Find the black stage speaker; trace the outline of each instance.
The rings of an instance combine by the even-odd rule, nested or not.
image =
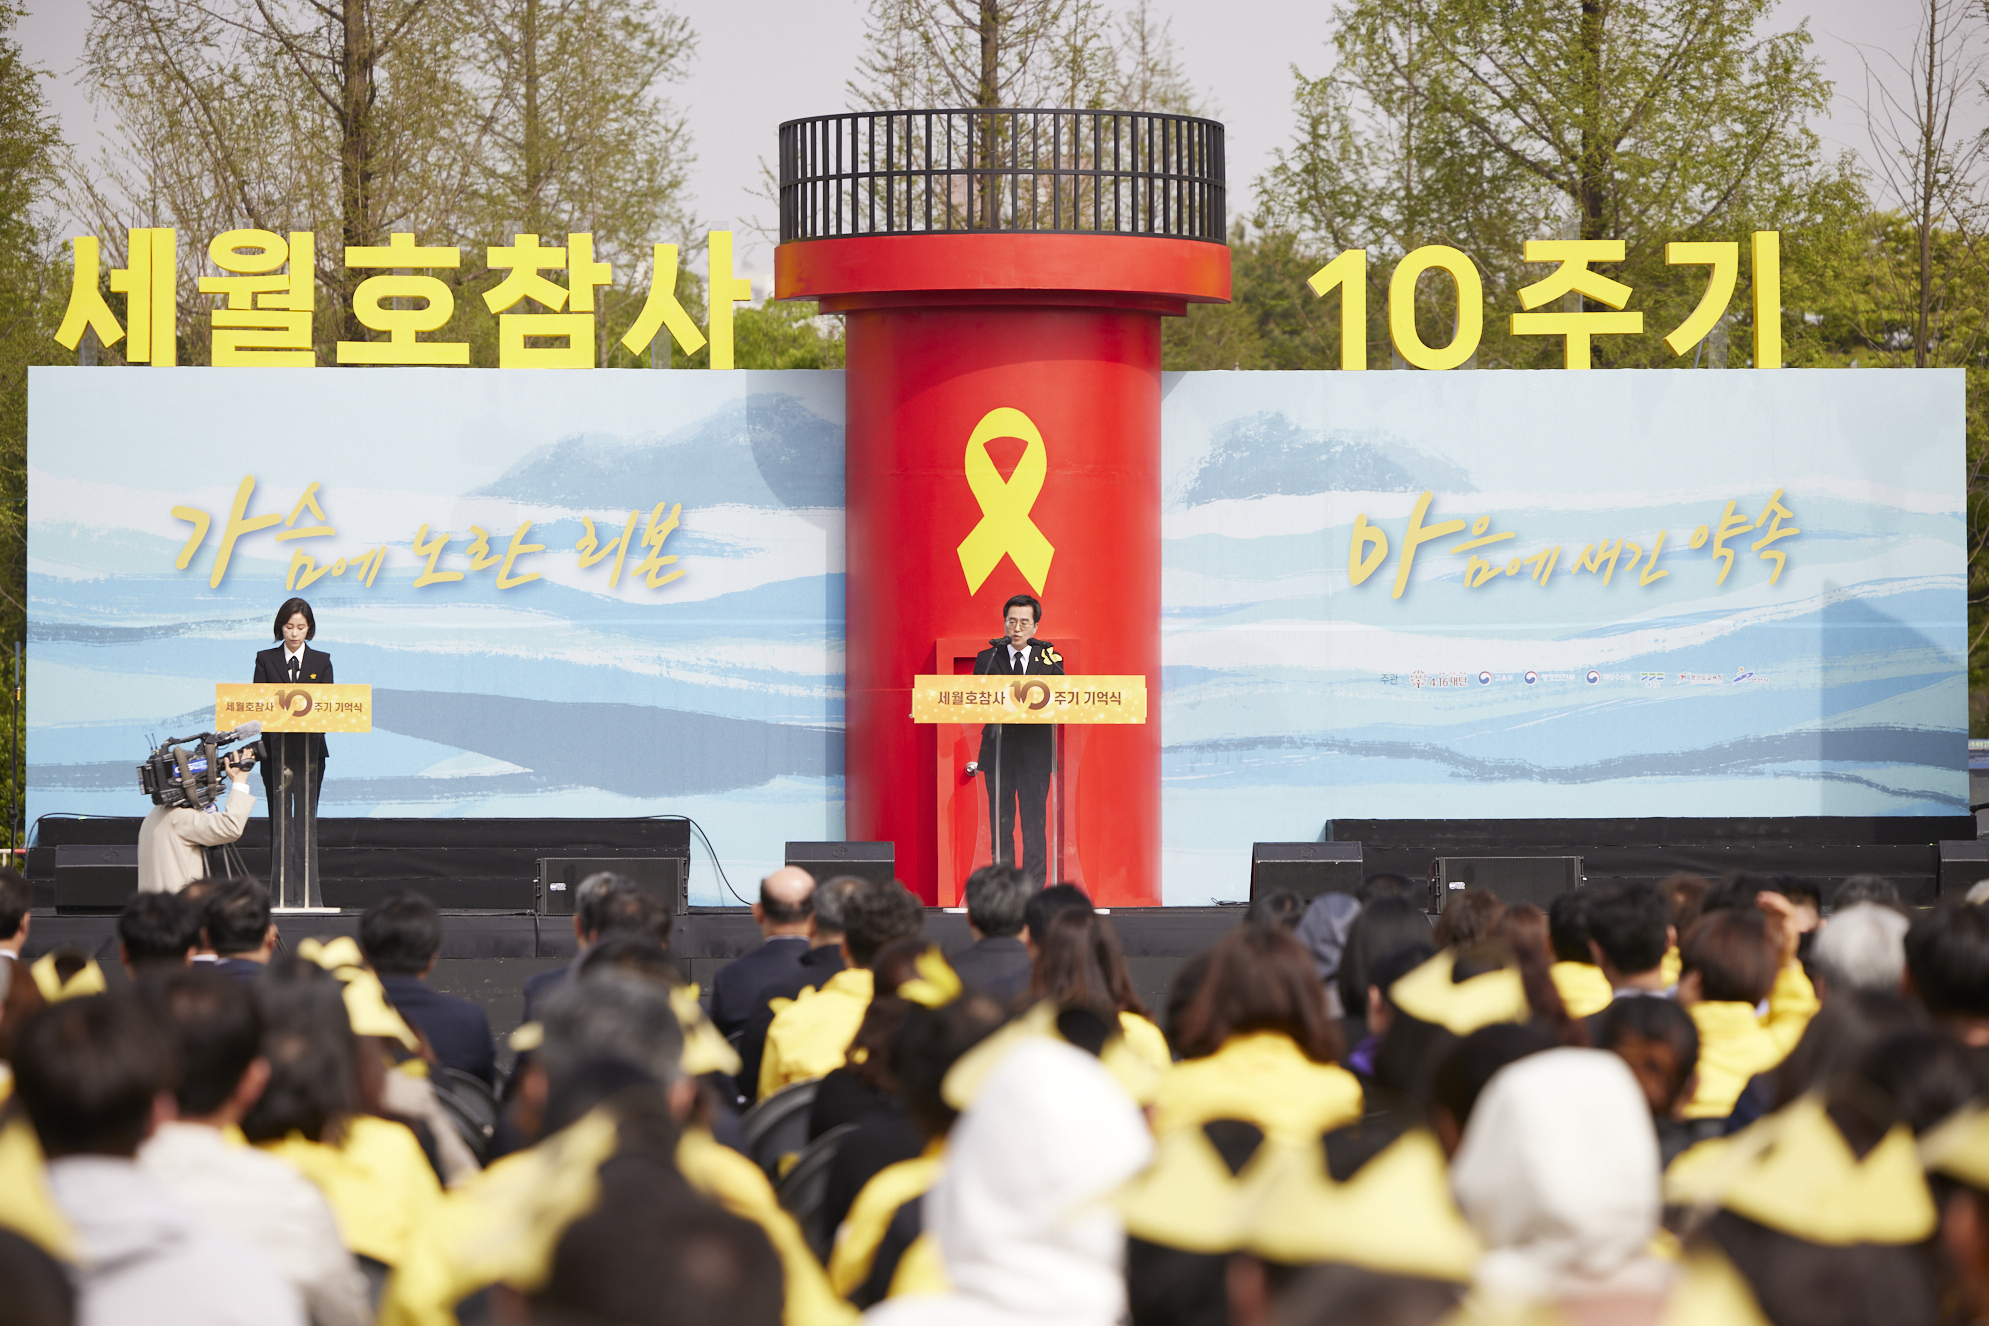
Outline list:
[[[785,847],[785,864],[805,868],[819,883],[838,876],[848,875],[885,883],[895,880],[895,843],[887,842],[786,842]]]
[[[1529,857],[1473,856],[1436,858],[1431,867],[1431,911],[1437,914],[1454,893],[1467,890],[1488,890],[1508,905],[1530,904],[1545,910],[1554,898],[1583,884],[1582,858],[1574,856],[1535,856]]]
[[[1938,895],[1941,900],[1962,901],[1975,883],[1989,878],[1989,840],[1951,840],[1939,842],[1939,864]]]
[[[58,911],[119,912],[138,890],[138,850],[136,844],[126,845],[66,845],[55,848],[55,906]]]
[[[581,881],[598,872],[613,872],[629,878],[641,889],[657,897],[671,913],[681,915],[687,912],[687,895],[683,857],[605,857],[583,858],[560,857],[540,858],[535,910],[544,915],[571,915],[575,911],[574,895]]]
[[[1365,876],[1361,842],[1261,843],[1253,843],[1250,886],[1251,901],[1277,891],[1289,891],[1308,901],[1325,892],[1355,893]]]

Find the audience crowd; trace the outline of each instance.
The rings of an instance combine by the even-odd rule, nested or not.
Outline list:
[[[117,921],[116,960],[58,947],[31,961],[28,882],[0,870],[0,1323],[616,1326],[1058,1326],[1472,1326],[1851,1326],[1989,1322],[1989,903],[1908,908],[1885,881],[1733,877],[1591,884],[1537,908],[1466,890],[1430,917],[1419,884],[1377,874],[1353,894],[1266,896],[1144,999],[1111,921],[1078,889],[991,865],[964,882],[971,941],[948,954],[925,933],[926,912],[901,885],[782,869],[764,880],[752,911],[763,941],[694,986],[670,950],[672,914],[628,878],[598,873],[575,891],[574,959],[523,982],[521,1026],[498,1045],[483,1007],[431,985],[446,920],[417,892],[382,898],[350,934],[283,943],[261,885],[237,878],[136,896]]]

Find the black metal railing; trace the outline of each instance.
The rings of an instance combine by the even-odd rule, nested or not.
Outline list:
[[[859,112],[789,121],[779,127],[780,242],[871,235],[980,232],[1114,233],[1226,242],[1224,138],[1221,123],[1187,116],[1132,112],[1035,109]]]

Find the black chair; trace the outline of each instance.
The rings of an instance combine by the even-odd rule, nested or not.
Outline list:
[[[781,1206],[793,1216],[818,1259],[826,1265],[832,1245],[835,1231],[824,1227],[822,1218],[827,1186],[833,1161],[845,1137],[859,1126],[852,1121],[830,1129],[809,1144],[779,1183],[776,1194]]]
[[[740,1120],[748,1155],[778,1184],[782,1177],[782,1160],[797,1155],[807,1147],[809,1118],[819,1082],[812,1080],[791,1085],[756,1103]]]
[[[433,1063],[429,1071],[429,1079],[438,1103],[469,1147],[479,1165],[489,1164],[496,1128],[502,1109],[499,1100],[483,1079],[453,1068]]]

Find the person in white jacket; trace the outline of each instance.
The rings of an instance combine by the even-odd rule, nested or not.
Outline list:
[[[259,1250],[211,1228],[134,1160],[139,1147],[161,1122],[173,1118],[173,1056],[157,1022],[135,993],[117,992],[66,999],[28,1021],[13,1045],[16,1092],[48,1158],[49,1194],[75,1234],[80,1326],[304,1326],[298,1295]]]
[[[155,1011],[171,1032],[180,1064],[176,1120],[160,1124],[138,1153],[139,1165],[212,1228],[257,1248],[297,1292],[314,1326],[363,1326],[371,1319],[365,1276],[342,1242],[333,1213],[319,1189],[288,1163],[225,1138],[223,1130],[239,1124],[269,1081],[269,1063],[261,1054],[262,1022],[252,990],[244,983],[216,973],[187,969],[156,979],[148,988]]]
[[[138,841],[138,887],[141,892],[178,892],[191,882],[208,877],[204,848],[234,843],[241,837],[253,807],[253,794],[247,781],[247,768],[229,768],[230,784],[225,802],[200,810],[184,807],[153,806],[141,824]]]

